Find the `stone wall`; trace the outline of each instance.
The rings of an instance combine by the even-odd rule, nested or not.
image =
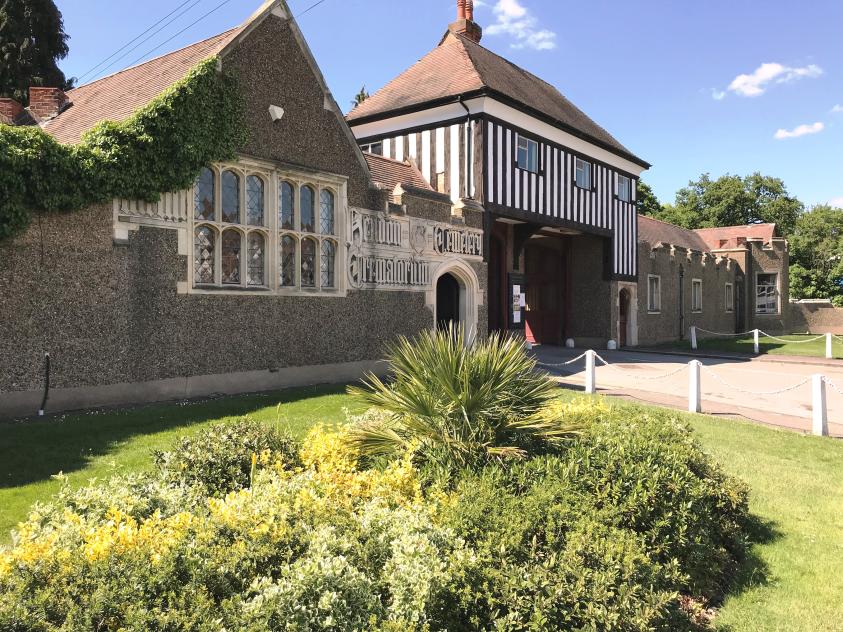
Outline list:
[[[678,247],[664,246],[653,249],[647,242],[639,242],[638,315],[638,344],[643,345],[656,344],[687,337],[691,326],[718,332],[735,332],[736,324],[735,311],[726,311],[726,284],[731,283],[734,291],[736,275],[740,272],[735,262],[706,253],[686,250]],[[652,312],[648,309],[648,279],[651,274],[660,277],[661,295],[660,311]],[[692,311],[692,279],[700,279],[702,283],[702,311]],[[680,309],[680,284],[682,288],[682,304]]]
[[[793,333],[810,333],[819,334],[824,333],[843,334],[843,308],[837,307],[825,300],[815,301],[794,301],[787,304],[788,313],[789,331]]]

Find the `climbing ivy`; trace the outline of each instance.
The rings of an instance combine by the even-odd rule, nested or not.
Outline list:
[[[13,235],[28,226],[32,211],[68,212],[118,197],[151,201],[158,200],[161,193],[180,190],[191,186],[202,167],[212,162],[231,159],[246,140],[242,101],[234,76],[217,71],[217,57],[211,57],[195,66],[187,75],[122,122],[102,121],[85,133],[77,145],[62,145],[38,127],[14,127],[0,124],[0,239]]]

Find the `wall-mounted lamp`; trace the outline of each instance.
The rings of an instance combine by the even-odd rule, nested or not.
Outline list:
[[[274,105],[269,105],[269,113],[273,121],[277,121],[281,119],[284,115],[284,109],[278,106]]]

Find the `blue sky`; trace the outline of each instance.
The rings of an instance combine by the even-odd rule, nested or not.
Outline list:
[[[756,171],[783,178],[791,192],[810,205],[834,200],[843,207],[843,1],[815,0],[803,3],[780,0],[709,0],[697,3],[674,0],[572,2],[568,0],[485,0],[476,3],[475,18],[485,29],[483,44],[551,83],[634,152],[655,165],[644,176],[662,201],[673,201],[676,190],[703,172],[747,174]],[[363,83],[373,92],[433,48],[455,14],[456,0],[324,0],[298,19],[302,29],[338,102],[344,109]],[[181,4],[182,0],[57,0],[70,40],[70,54],[60,65],[68,76],[81,76]],[[225,0],[190,0],[183,15],[114,64],[84,77],[83,83],[131,64],[147,52],[153,57],[240,24],[261,2],[257,0],[231,0],[171,40],[164,42]],[[289,0],[292,11],[298,15],[318,0]]]

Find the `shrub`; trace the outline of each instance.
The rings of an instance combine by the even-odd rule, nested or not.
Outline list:
[[[161,478],[171,483],[200,486],[205,495],[220,496],[229,492],[249,487],[253,454],[265,465],[279,460],[287,468],[299,465],[298,446],[292,437],[266,425],[244,417],[236,422],[216,424],[198,434],[182,438],[167,452],[158,451],[154,452],[154,460]]]
[[[523,340],[495,335],[469,345],[461,328],[444,331],[425,331],[412,341],[402,337],[387,353],[392,379],[387,383],[370,374],[363,388],[350,388],[349,392],[370,405],[385,411],[388,415],[355,424],[349,436],[358,453],[369,456],[413,453],[417,461],[447,473],[466,466],[473,467],[495,460],[524,456],[552,448],[571,435],[575,429],[560,419],[547,414],[549,402],[556,396],[556,384],[545,374],[536,371],[536,364],[525,352]]]

